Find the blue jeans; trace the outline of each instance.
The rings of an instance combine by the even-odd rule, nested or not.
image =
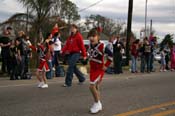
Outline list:
[[[19,63],[19,68],[18,66],[19,74],[19,75],[21,79],[26,79],[24,77],[24,73],[25,69],[24,71],[25,67],[25,56],[23,54],[21,57],[21,61]]]
[[[153,71],[154,69],[154,55],[155,54],[151,53],[150,58],[150,71]]]
[[[52,60],[52,64],[53,68],[54,66],[58,66],[59,64],[59,57],[60,51],[54,51],[54,55]]]
[[[151,71],[150,67],[151,65],[150,64],[151,58],[151,54],[147,54],[145,57],[145,59],[147,67],[147,72],[150,72]]]
[[[75,53],[68,55],[68,67],[65,80],[65,83],[67,86],[71,86],[72,85],[73,73],[75,73],[75,74],[79,80],[79,82],[84,82],[85,80],[85,78],[82,72],[80,72],[76,65],[76,64],[80,57],[80,53]]]
[[[137,58],[135,56],[131,56],[132,63],[131,66],[131,70],[132,72],[136,72],[137,70]]]
[[[141,61],[140,72],[144,73],[145,71],[145,56],[143,55],[141,55]]]

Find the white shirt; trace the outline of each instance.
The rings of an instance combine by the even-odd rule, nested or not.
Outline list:
[[[61,51],[61,42],[59,38],[56,38],[56,41],[54,42],[54,37],[52,40],[54,43],[54,47],[54,51]]]
[[[31,46],[32,45],[30,41],[30,40],[25,41],[27,42],[28,46]]]

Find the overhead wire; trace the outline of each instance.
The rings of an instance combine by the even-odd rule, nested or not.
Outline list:
[[[101,1],[98,1],[92,4],[85,8],[79,10],[79,12],[82,12],[92,7],[97,5],[103,1],[104,0],[99,0]]]

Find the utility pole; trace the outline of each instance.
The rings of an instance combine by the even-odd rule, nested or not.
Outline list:
[[[26,34],[28,34],[28,27],[29,15],[29,10],[27,6],[27,15],[26,28]]]
[[[147,35],[147,0],[146,0],[145,7],[145,38]]]
[[[127,28],[127,35],[126,48],[126,65],[129,65],[130,55],[130,41],[132,30],[131,32],[132,24],[132,19],[133,5],[133,0],[129,0],[128,11],[128,15]]]
[[[150,21],[150,35],[152,32],[152,18]]]

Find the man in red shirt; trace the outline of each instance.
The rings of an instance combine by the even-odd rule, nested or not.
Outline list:
[[[132,43],[131,50],[131,61],[132,59],[131,66],[131,72],[133,73],[137,73],[137,63],[138,51],[139,47],[138,49],[139,41],[138,39],[136,40]]]
[[[85,80],[85,78],[82,72],[80,72],[78,68],[77,69],[76,64],[82,54],[84,60],[85,58],[86,60],[86,50],[84,46],[83,39],[82,35],[79,33],[78,28],[75,24],[72,24],[71,27],[71,34],[68,38],[64,47],[62,48],[61,53],[67,55],[68,57],[68,66],[65,82],[64,87],[68,87],[72,85],[73,73],[75,73],[75,74],[79,80],[80,83],[83,83]]]

